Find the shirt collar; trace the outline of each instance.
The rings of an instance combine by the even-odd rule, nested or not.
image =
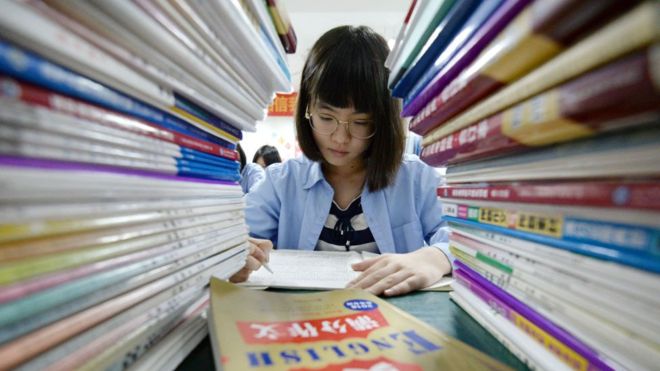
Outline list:
[[[303,186],[304,189],[309,189],[319,182],[325,179],[322,170],[320,162],[313,161],[306,159],[308,161],[312,164],[309,169],[308,176]]]

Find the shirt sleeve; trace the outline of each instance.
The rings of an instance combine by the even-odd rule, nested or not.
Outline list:
[[[258,182],[258,186],[254,187],[250,192],[246,194],[246,205],[245,214],[250,236],[257,238],[267,239],[271,240],[274,244],[276,243],[281,203],[273,181],[273,176],[271,171],[262,172],[262,179]]]

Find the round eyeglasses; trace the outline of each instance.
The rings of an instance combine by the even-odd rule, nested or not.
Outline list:
[[[360,119],[360,120],[341,121],[337,118],[329,114],[323,113],[311,113],[307,111],[304,117],[308,119],[313,130],[323,135],[332,135],[339,128],[340,124],[345,124],[351,137],[359,139],[369,139],[375,135],[376,129],[373,121]]]

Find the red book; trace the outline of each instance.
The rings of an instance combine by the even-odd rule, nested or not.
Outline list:
[[[422,150],[421,157],[427,163],[437,166],[475,160],[491,156],[496,156],[532,147],[538,147],[596,135],[601,132],[657,121],[660,114],[660,82],[654,78],[658,68],[653,62],[660,53],[660,47],[651,47],[607,65],[522,102],[508,109],[451,134],[427,146]]]
[[[446,199],[476,200],[520,203],[530,203],[579,206],[624,208],[637,209],[660,210],[660,180],[645,180],[643,181],[629,181],[553,182],[531,182],[487,184],[459,184],[448,186],[442,186],[437,189],[437,196]]]
[[[127,115],[112,111],[75,99],[23,82],[7,78],[0,78],[0,82],[10,84],[16,89],[12,89],[12,94],[0,93],[11,98],[18,99],[29,104],[45,107],[55,111],[71,115],[105,125],[176,144],[188,148],[233,160],[238,160],[238,155],[236,151],[187,135],[165,129],[155,124]]]
[[[520,78],[532,70],[558,54],[565,48],[635,5],[636,1],[594,0],[562,0],[558,1],[537,1],[519,15],[477,59],[440,93],[429,102],[410,122],[410,130],[423,135],[460,113],[478,101]]]

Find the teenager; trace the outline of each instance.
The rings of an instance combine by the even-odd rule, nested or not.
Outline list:
[[[349,286],[365,289],[377,295],[398,295],[430,285],[452,271],[447,243],[448,233],[441,217],[441,206],[436,195],[439,177],[435,170],[423,163],[415,156],[403,155],[405,132],[400,117],[400,106],[387,89],[388,72],[384,65],[388,52],[387,41],[367,27],[341,26],[328,31],[315,43],[308,56],[303,70],[295,118],[298,140],[304,157],[267,167],[265,178],[254,191],[246,196],[246,219],[252,237],[267,240],[279,249],[372,251],[383,255],[353,265],[353,269],[362,272]],[[254,249],[258,256],[251,261],[253,267],[266,260],[262,249]],[[269,243],[256,240],[263,244],[265,252],[271,247]],[[249,270],[247,266],[240,277],[247,277]]]

